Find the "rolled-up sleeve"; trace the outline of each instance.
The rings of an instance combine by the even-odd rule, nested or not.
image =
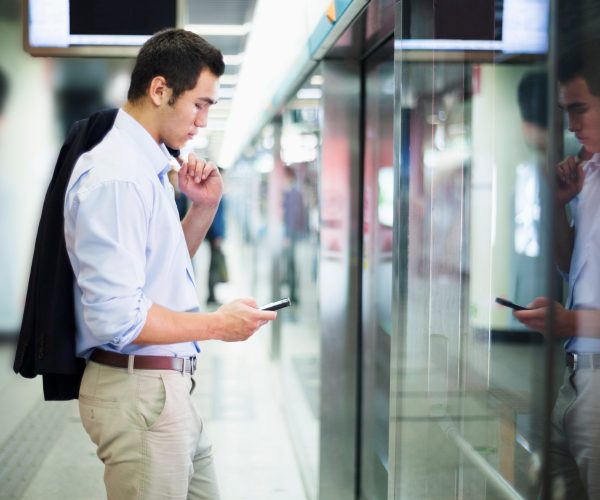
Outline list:
[[[76,280],[81,292],[83,319],[92,336],[98,340],[98,344],[107,344],[118,350],[131,343],[139,334],[145,323],[148,311],[152,304],[151,300],[144,294],[147,235],[148,205],[134,184],[126,181],[110,181],[101,183],[88,190],[79,191],[71,207],[72,232],[67,239],[69,254],[72,260]]]

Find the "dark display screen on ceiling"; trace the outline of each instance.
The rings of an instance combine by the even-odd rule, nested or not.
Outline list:
[[[408,33],[405,33],[402,39],[397,39],[395,45],[397,50],[422,50],[495,51],[510,54],[542,54],[547,52],[549,0],[454,0],[442,2],[418,2],[412,4]]]
[[[34,55],[130,55],[128,51],[137,49],[153,34],[159,30],[177,25],[177,0],[27,0],[25,4],[26,12],[26,32],[25,49]],[[103,47],[121,48],[121,52],[115,48],[114,54],[102,50]]]
[[[158,1],[138,0],[69,0],[69,7],[70,35],[150,35],[164,28],[175,26],[176,21],[175,10],[175,1],[162,0]]]

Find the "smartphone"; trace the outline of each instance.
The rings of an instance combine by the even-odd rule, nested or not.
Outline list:
[[[291,302],[289,298],[283,298],[283,299],[264,305],[259,308],[261,310],[275,311],[289,306],[291,305]]]
[[[528,310],[528,308],[514,303],[505,299],[498,297],[496,297],[495,301],[499,304],[513,309],[518,311],[523,310]]]

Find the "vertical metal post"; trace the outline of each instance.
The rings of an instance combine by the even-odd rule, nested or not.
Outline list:
[[[321,351],[321,413],[319,499],[351,500],[355,498],[357,419],[357,395],[359,382],[357,356],[360,321],[360,263],[361,215],[358,211],[361,205],[360,178],[361,161],[359,144],[360,134],[360,65],[358,61],[330,61],[322,62],[323,86],[323,122],[321,189],[320,283]]]
[[[282,234],[282,223],[283,217],[282,212],[283,172],[284,167],[281,157],[281,146],[282,120],[280,115],[273,120],[273,163],[274,167],[269,177],[268,200],[269,211],[268,220],[268,228],[271,262],[271,295],[274,300],[280,297],[281,290],[281,263],[283,239]],[[281,352],[281,325],[280,321],[273,321],[272,325],[271,346],[270,353],[271,359],[279,359]]]
[[[555,358],[556,340],[554,318],[555,314],[554,307],[548,308],[546,340],[545,345],[545,373],[543,455],[540,483],[541,489],[541,498],[546,499],[552,498],[552,486],[549,468],[551,457],[551,415],[554,403],[555,365]],[[548,169],[552,169],[558,162],[562,152],[562,141],[551,140],[558,136],[558,128],[561,124],[561,120],[556,102],[557,91],[558,31],[558,0],[550,0],[550,5],[548,25],[548,50],[547,59],[548,91],[547,104],[549,112],[548,134],[550,135],[548,143],[547,160]],[[546,201],[546,207],[542,208],[542,213],[552,214],[549,218],[549,231],[543,231],[548,239],[543,243],[545,247],[550,249],[551,258],[547,259],[547,276],[552,276],[556,272],[554,250],[554,235],[556,228],[554,217],[554,205],[555,179],[553,175],[548,175],[550,195]],[[548,297],[557,297],[557,287],[556,280],[548,279]]]

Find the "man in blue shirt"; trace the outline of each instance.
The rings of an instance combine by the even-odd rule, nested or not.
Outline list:
[[[558,267],[569,285],[566,307],[554,302],[554,323],[556,335],[565,338],[566,366],[564,381],[555,404],[552,420],[553,427],[550,469],[555,487],[565,492],[564,498],[600,498],[600,369],[600,262],[600,65],[599,61],[600,47],[597,43],[589,43],[561,59],[559,67],[559,103],[566,113],[569,127],[586,151],[594,154],[586,163],[579,157],[568,157],[557,166],[555,232],[555,250]],[[542,332],[546,329],[546,312],[552,301],[544,297],[538,297],[529,306],[531,310],[515,312],[514,316],[530,328]],[[572,216],[567,215],[567,206]]]
[[[127,102],[118,112],[113,128],[97,146],[78,159],[69,182],[64,202],[65,234],[68,254],[75,276],[76,354],[88,360],[81,385],[79,401],[81,419],[105,466],[105,482],[108,498],[200,498],[213,500],[219,498],[210,446],[202,430],[202,421],[190,398],[199,340],[242,341],[276,316],[273,312],[259,311],[253,299],[242,299],[226,304],[213,313],[200,313],[191,261],[209,227],[222,194],[222,181],[216,165],[192,157],[181,163],[178,179],[180,190],[192,203],[183,221],[179,221],[172,187],[167,177],[172,161],[165,146],[179,149],[207,124],[208,109],[217,101],[219,78],[225,70],[221,52],[200,37],[184,30],[171,29],[156,34],[141,48],[132,75]]]

